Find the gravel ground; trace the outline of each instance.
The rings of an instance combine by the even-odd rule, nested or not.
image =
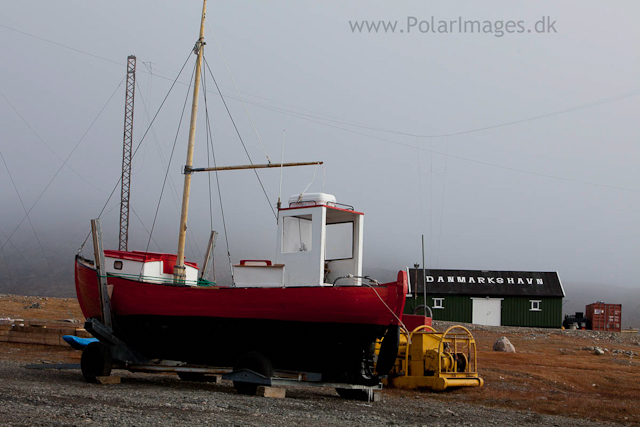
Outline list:
[[[637,333],[619,333],[607,331],[581,330],[569,330],[550,328],[517,327],[509,326],[487,326],[456,322],[440,321],[433,321],[433,327],[439,331],[443,331],[452,326],[457,325],[464,326],[472,332],[477,331],[491,332],[499,334],[526,336],[530,339],[545,338],[549,336],[558,335],[591,339],[596,341],[605,340],[611,343],[625,344],[635,344],[640,346],[640,335]]]
[[[429,393],[406,395],[382,391],[382,401],[371,403],[343,400],[331,389],[302,388],[288,389],[286,399],[275,399],[237,395],[229,382],[219,384],[182,382],[174,375],[135,374],[124,371],[115,371],[113,375],[122,375],[121,384],[105,385],[90,384],[83,381],[80,371],[34,370],[24,369],[24,364],[12,361],[0,361],[0,426],[113,425],[135,426],[188,425],[287,426],[296,424],[314,426],[404,425],[419,426],[490,426],[515,425],[538,426],[601,426],[603,423],[504,409],[499,409],[459,403],[442,402],[431,398]]]

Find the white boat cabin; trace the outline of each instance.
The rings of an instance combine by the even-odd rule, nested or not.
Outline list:
[[[177,256],[174,254],[170,254],[136,251],[126,251],[104,250],[106,273],[135,279],[142,278],[147,282],[156,283],[171,283],[174,281],[173,274],[173,269],[176,263]],[[199,270],[196,263],[185,262],[186,272],[186,279],[185,284],[192,286],[196,286],[198,281],[198,274]]]
[[[339,207],[334,196],[322,192],[290,196],[288,208],[279,208],[277,250],[275,262],[260,260],[244,260],[234,267],[234,281],[236,287],[287,287],[349,285],[361,285],[360,278],[344,278],[349,275],[362,276],[363,213],[357,212],[351,208]]]

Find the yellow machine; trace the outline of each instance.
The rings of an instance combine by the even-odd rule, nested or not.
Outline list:
[[[384,382],[388,386],[400,388],[414,389],[424,387],[439,391],[444,390],[449,387],[476,386],[482,386],[484,382],[479,376],[477,370],[477,354],[475,341],[470,331],[462,326],[452,326],[443,333],[436,332],[431,326],[421,325],[414,329],[407,338],[406,334],[400,334],[400,344],[395,365]]]

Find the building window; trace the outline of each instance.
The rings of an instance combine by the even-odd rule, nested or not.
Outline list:
[[[442,309],[444,308],[443,304],[444,298],[433,298],[433,308],[436,309]]]
[[[530,310],[531,311],[541,311],[541,310],[540,306],[541,302],[540,300],[530,300],[530,305],[531,303]]]

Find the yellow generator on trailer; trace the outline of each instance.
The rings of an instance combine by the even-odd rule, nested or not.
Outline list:
[[[450,387],[478,387],[484,384],[477,371],[477,354],[476,343],[470,331],[462,326],[452,326],[443,333],[437,332],[430,326],[426,325],[417,326],[409,335],[400,334],[399,348],[395,364],[388,376],[383,382],[386,386],[409,389],[424,388],[429,388],[440,391]]]

